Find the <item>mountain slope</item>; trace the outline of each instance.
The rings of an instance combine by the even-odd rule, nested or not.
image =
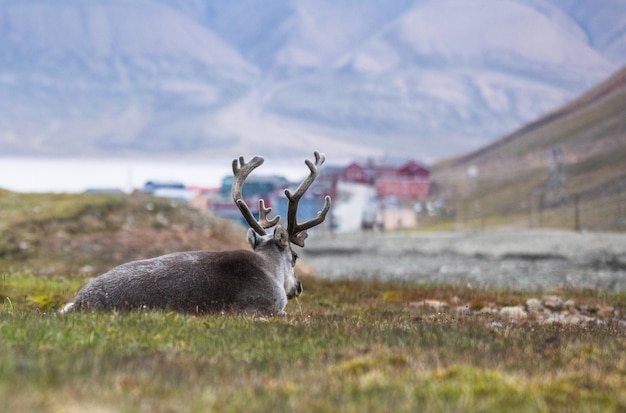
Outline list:
[[[504,133],[563,103],[570,97],[591,86],[613,70],[612,65],[601,55],[582,42],[572,42],[572,36],[554,27],[546,17],[531,7],[514,1],[483,2],[420,2],[390,21],[366,41],[323,68],[314,76],[296,71],[288,80],[280,82],[267,92],[268,108],[285,117],[305,120],[310,123],[353,132],[348,138],[354,143],[363,141],[391,152],[413,148],[417,155],[422,151],[438,156],[467,150]],[[278,56],[293,50],[295,46],[291,45],[286,49],[281,49]],[[298,64],[305,67],[307,62],[304,57]],[[319,62],[309,62],[310,67],[317,67]]]
[[[611,220],[616,210],[621,214],[620,200],[610,200],[626,193],[626,82],[626,67],[568,104],[484,147],[465,155],[440,162],[433,166],[433,178],[436,190],[435,196],[451,199],[469,198],[482,199],[483,207],[490,208],[495,213],[512,213],[525,206],[530,197],[541,196],[549,190],[546,186],[555,161],[563,165],[565,181],[563,187],[570,199],[578,195],[580,202],[611,202],[610,211]]]
[[[618,13],[615,11],[625,6],[623,0],[604,0],[600,3],[583,0],[549,0],[555,7],[559,8],[569,15],[571,20],[575,21],[588,38],[589,44],[612,61],[622,65],[626,65],[626,14],[622,12]]]
[[[228,155],[261,151],[283,156],[309,153],[313,146],[338,158],[399,153],[428,161],[476,148],[565,102],[613,72],[620,64],[626,23],[619,16],[626,15],[626,2],[599,0],[601,12],[578,1],[529,0],[345,1],[340,2],[301,0],[215,2],[199,0],[78,1],[2,0],[0,10],[0,152],[5,154],[94,155],[156,154],[175,155]]]
[[[5,153],[84,154],[131,151],[146,152],[187,151],[219,144],[222,137],[211,135],[210,126],[203,116],[239,97],[249,89],[257,75],[256,69],[242,58],[237,51],[205,28],[170,9],[150,1],[140,0],[130,5],[123,1],[99,2],[84,2],[76,1],[52,2],[31,0],[26,2],[5,0],[0,11],[1,36],[0,73],[0,150]]]

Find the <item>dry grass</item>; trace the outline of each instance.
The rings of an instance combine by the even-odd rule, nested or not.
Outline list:
[[[30,273],[42,275],[89,274],[98,274],[124,262],[161,255],[171,252],[204,249],[221,250],[247,247],[244,229],[216,216],[193,209],[178,201],[151,197],[145,194],[120,195],[68,194],[23,194],[0,190],[0,259],[4,267],[27,269]]]
[[[623,411],[626,407],[626,331],[612,320],[583,325],[541,325],[533,321],[509,322],[492,314],[467,317],[450,310],[417,309],[408,303],[424,298],[469,300],[507,305],[523,302],[529,295],[515,292],[472,291],[460,288],[352,282],[331,282],[305,278],[306,295],[288,306],[289,318],[264,320],[222,315],[199,317],[163,312],[73,314],[63,317],[51,311],[71,297],[77,281],[69,279],[45,279],[5,274],[0,286],[3,302],[0,308],[0,395],[4,411],[271,411],[523,411]],[[572,291],[567,294],[581,302],[610,303],[623,313],[626,303],[624,295]],[[51,293],[47,304],[29,297],[43,295],[43,290]]]
[[[549,155],[556,147],[562,151],[567,180],[566,189],[571,198],[577,193],[588,212],[580,217],[580,226],[587,229],[625,231],[626,223],[623,203],[626,192],[626,169],[623,160],[626,155],[626,98],[625,71],[621,70],[613,79],[591,91],[580,100],[559,110],[559,115],[550,114],[473,153],[441,162],[433,166],[433,197],[446,199],[449,208],[457,209],[457,218],[461,224],[472,226],[512,224],[527,225],[533,209],[537,209],[548,173]],[[544,223],[534,222],[533,226],[575,228],[574,214],[567,210],[554,210],[554,215],[568,215],[560,219],[550,219]],[[467,173],[469,166],[476,168],[479,172],[477,178],[469,179]],[[593,213],[601,208],[601,213]],[[573,209],[573,197],[570,204]]]

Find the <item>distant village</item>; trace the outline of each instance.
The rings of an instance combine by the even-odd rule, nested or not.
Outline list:
[[[379,161],[371,159],[364,162],[353,162],[343,166],[325,166],[321,171],[319,176],[300,203],[298,217],[304,220],[316,215],[318,211],[322,209],[324,196],[330,195],[334,201],[330,216],[319,230],[344,232],[362,229],[376,229],[385,230],[416,227],[418,212],[427,209],[426,200],[430,192],[430,169],[425,165],[413,160],[383,159]],[[159,196],[179,199],[198,209],[213,211],[222,216],[243,222],[239,211],[232,201],[231,192],[233,176],[224,177],[219,188],[213,189],[188,187],[179,182],[167,182],[149,181],[144,184],[143,191]],[[287,215],[287,200],[283,193],[285,189],[295,189],[299,182],[289,182],[285,177],[274,175],[252,175],[247,179],[243,189],[244,198],[254,213],[258,214],[258,199],[264,199],[267,206],[271,206],[273,213],[284,219]]]

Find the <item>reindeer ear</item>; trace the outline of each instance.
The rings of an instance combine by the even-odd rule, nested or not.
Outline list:
[[[290,242],[289,237],[287,230],[283,227],[279,225],[275,228],[274,235],[274,241],[281,249],[285,249],[289,247]]]
[[[258,242],[258,240],[260,236],[251,228],[249,228],[247,234],[247,240],[249,244],[253,250],[255,249]]]

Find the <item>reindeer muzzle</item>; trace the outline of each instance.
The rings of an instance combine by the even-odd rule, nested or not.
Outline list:
[[[298,280],[295,287],[287,296],[288,299],[292,299],[296,297],[300,296],[303,291],[302,283]]]

